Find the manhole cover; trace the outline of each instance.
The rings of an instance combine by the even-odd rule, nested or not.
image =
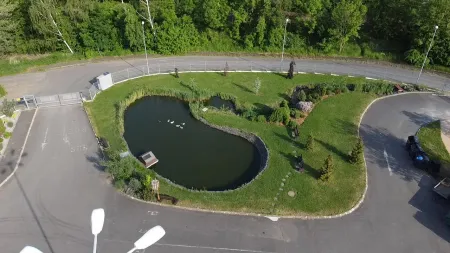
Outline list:
[[[293,191],[289,191],[288,194],[290,197],[294,197],[295,196],[295,192]]]

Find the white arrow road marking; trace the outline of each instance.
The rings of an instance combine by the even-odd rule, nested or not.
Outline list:
[[[392,170],[390,166],[389,159],[386,149],[385,148],[383,153],[385,158],[385,159],[387,163],[387,166],[390,176],[394,175],[393,174]]]
[[[273,216],[264,216],[267,218],[271,220],[272,221],[278,221],[279,217]]]

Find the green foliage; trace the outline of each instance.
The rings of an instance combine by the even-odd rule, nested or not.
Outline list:
[[[115,182],[114,180],[114,185],[117,189],[121,191],[124,190],[124,189],[126,185],[124,180],[116,180]]]
[[[8,139],[12,137],[12,132],[8,132],[8,131],[4,133],[3,136],[4,139]]]
[[[5,115],[9,117],[12,117],[14,113],[15,109],[15,104],[14,100],[9,100],[5,98],[1,107],[1,112]]]
[[[339,48],[339,52],[343,52],[342,51],[345,45],[352,37],[359,37],[358,32],[363,23],[365,19],[365,15],[367,11],[367,7],[363,4],[362,0],[340,0],[331,12],[331,26],[328,30],[331,37],[330,39],[336,42]]]
[[[298,95],[297,99],[300,101],[307,101],[307,97],[305,92],[306,91],[302,90],[298,93]]]
[[[12,128],[14,125],[14,123],[10,121],[9,121],[6,123],[9,128]]]
[[[327,155],[329,156],[325,159],[323,166],[321,167],[320,174],[320,180],[324,181],[328,181],[330,178],[334,169],[333,159],[331,155]]]
[[[300,118],[304,118],[305,116],[300,110],[293,108],[291,108],[290,111],[290,116],[296,119]]]
[[[18,26],[18,22],[14,19],[13,14],[17,7],[17,3],[13,1],[9,0],[0,1],[0,56],[10,53],[14,52],[15,47],[14,42],[14,37],[15,31]],[[6,94],[2,94],[0,91],[0,96],[4,96]]]
[[[289,129],[293,130],[299,126],[300,125],[296,124],[298,123],[292,120],[291,119],[287,125]]]
[[[2,97],[6,96],[7,93],[3,86],[4,85],[0,85],[0,97]]]
[[[290,111],[288,107],[280,107],[273,111],[269,118],[269,121],[272,122],[282,122],[287,125],[290,119]]]
[[[6,129],[5,125],[4,125],[2,120],[1,119],[0,126],[0,135],[3,135],[5,133]]]
[[[263,115],[259,115],[256,117],[256,121],[258,122],[262,122],[263,123],[267,122],[267,120],[265,116]]]
[[[361,138],[358,138],[358,140],[356,144],[352,150],[349,157],[349,161],[354,164],[357,164],[362,162],[363,160],[363,153],[364,149],[363,142]]]
[[[314,143],[314,138],[312,134],[309,134],[307,140],[306,145],[306,149],[311,151],[314,150],[315,142]]]
[[[158,39],[158,43],[156,45],[156,49],[159,53],[166,54],[176,54],[185,53],[192,50],[196,46],[199,44],[198,37],[199,37],[198,32],[191,19],[187,16],[183,16],[182,18],[176,20],[175,22],[171,21],[164,21],[160,29],[157,34]]]
[[[138,193],[141,190],[142,186],[141,182],[137,179],[135,178],[131,178],[128,184],[129,189],[134,193]]]
[[[134,157],[127,156],[129,157],[121,158],[117,158],[113,160],[104,161],[102,165],[106,167],[106,172],[108,172],[112,177],[114,181],[125,181],[129,179],[130,179],[136,166],[134,158]]]

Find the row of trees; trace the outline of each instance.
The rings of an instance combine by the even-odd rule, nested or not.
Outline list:
[[[87,55],[125,50],[130,51],[143,51],[143,35],[141,22],[145,21],[144,27],[148,45],[152,51],[164,54],[177,54],[197,50],[234,50],[279,51],[282,44],[286,17],[290,20],[287,26],[287,50],[297,54],[314,52],[329,53],[343,53],[348,48],[359,54],[368,56],[375,51],[391,52],[405,54],[405,59],[415,64],[423,60],[425,49],[431,38],[434,26],[439,26],[434,47],[430,54],[432,63],[450,66],[450,5],[448,0],[310,0],[56,0],[1,0],[0,5],[0,54],[23,53],[39,53],[59,51],[79,52]],[[358,47],[348,47],[349,42]]]

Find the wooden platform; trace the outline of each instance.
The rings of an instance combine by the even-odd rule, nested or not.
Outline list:
[[[146,168],[148,168],[152,166],[158,162],[159,161],[154,154],[150,151],[140,156],[141,161],[142,161]]]

